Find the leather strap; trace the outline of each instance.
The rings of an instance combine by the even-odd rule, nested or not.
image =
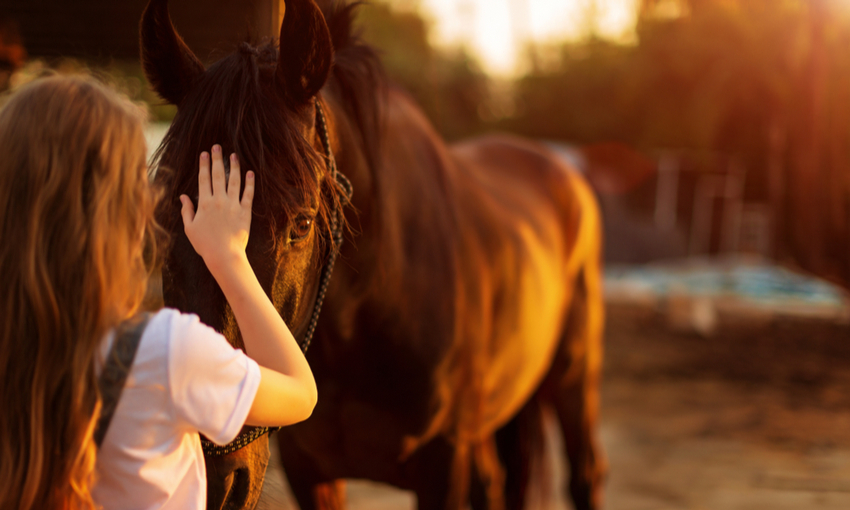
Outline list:
[[[98,448],[102,445],[134,360],[141,337],[152,315],[148,313],[142,313],[122,323],[116,330],[116,335],[99,379],[98,385],[102,403],[101,412],[94,435],[94,439]]]

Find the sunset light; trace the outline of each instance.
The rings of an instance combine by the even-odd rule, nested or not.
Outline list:
[[[0,416],[0,510],[168,508],[410,510],[528,509],[850,509],[850,0],[0,0]]]
[[[636,15],[636,0],[422,0],[418,2],[395,0],[396,6],[409,7],[418,3],[424,14],[433,20],[433,33],[434,43],[440,46],[465,46],[478,58],[486,71],[492,74],[504,76],[516,76],[525,70],[523,59],[524,48],[530,43],[546,44],[579,39],[592,34],[614,40],[628,41],[633,31]]]

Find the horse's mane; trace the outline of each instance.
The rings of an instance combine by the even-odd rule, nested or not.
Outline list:
[[[381,125],[381,107],[386,80],[381,62],[374,48],[364,43],[359,34],[354,31],[354,19],[357,9],[362,6],[362,2],[347,3],[333,0],[320,3],[330,30],[332,41],[335,51],[335,59],[330,82],[330,90],[339,95],[340,102],[357,131],[365,157],[371,168],[375,169],[379,162],[380,138],[382,134]]]
[[[154,167],[158,168],[157,180],[168,193],[158,216],[163,227],[173,234],[179,230],[179,195],[197,196],[197,156],[215,143],[221,144],[224,153],[237,152],[243,171],[255,170],[258,183],[254,211],[256,216],[265,219],[272,228],[282,218],[291,218],[302,212],[299,208],[316,196],[321,180],[315,169],[321,167],[323,157],[314,140],[307,140],[301,134],[298,123],[303,112],[287,103],[287,98],[276,89],[274,75],[278,58],[277,42],[273,40],[256,45],[243,41],[234,52],[211,65],[183,101],[169,131],[154,156]],[[354,13],[359,4],[323,0],[324,13],[331,32],[335,55],[334,67],[325,90],[337,94],[358,136],[366,160],[372,165],[377,163],[380,137],[380,91],[384,80],[381,66],[374,50],[362,42],[353,29]],[[328,199],[319,201],[319,216],[326,220],[339,194],[331,188]]]

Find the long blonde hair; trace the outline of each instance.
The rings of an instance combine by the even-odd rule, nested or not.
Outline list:
[[[148,183],[142,111],[120,95],[90,78],[55,76],[35,81],[14,94],[0,112],[0,335],[0,508],[20,510],[52,509],[71,510],[96,508],[90,495],[96,450],[91,438],[100,406],[93,361],[99,345],[108,331],[137,310],[144,295],[151,242],[157,230],[153,216],[156,199]]]

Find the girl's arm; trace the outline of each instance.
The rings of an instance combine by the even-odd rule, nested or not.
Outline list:
[[[186,195],[181,195],[183,221],[186,234],[195,249],[202,257],[227,298],[241,331],[247,353],[261,366],[261,382],[245,424],[260,426],[282,426],[302,421],[310,416],[317,400],[317,390],[311,370],[295,339],[261,287],[247,259],[246,251],[251,220],[251,211],[254,192],[254,173],[247,172],[244,192],[240,201],[241,170],[236,155],[231,155],[231,172],[227,184],[220,145],[212,147],[212,155],[205,152],[200,155],[198,211]]]

